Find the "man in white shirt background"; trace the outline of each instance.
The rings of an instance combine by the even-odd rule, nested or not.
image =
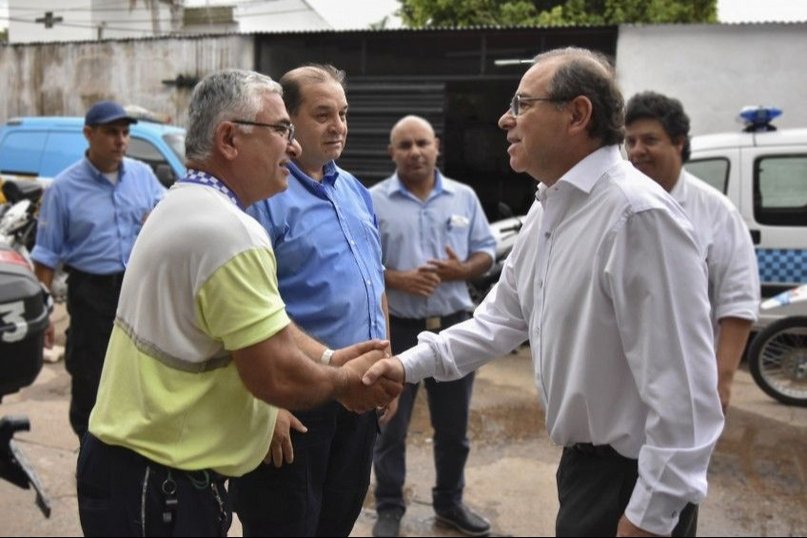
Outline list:
[[[718,390],[724,414],[729,406],[733,378],[741,360],[753,323],[757,318],[760,290],[759,277],[755,251],[748,229],[737,209],[724,194],[686,171],[683,166],[690,156],[689,132],[690,122],[680,101],[654,92],[644,92],[633,96],[626,105],[626,148],[628,156],[633,165],[657,182],[678,201],[690,219],[705,252],[709,278],[709,291],[718,373]]]
[[[564,448],[557,475],[560,506],[555,528],[558,536],[671,534],[675,536],[695,535],[697,505],[705,498],[708,462],[724,425],[718,396],[705,262],[688,218],[668,194],[621,158],[618,146],[624,138],[624,103],[609,62],[599,54],[575,47],[541,53],[523,77],[509,109],[498,122],[507,133],[511,168],[526,173],[542,184],[498,283],[469,320],[437,333],[421,332],[418,346],[374,365],[363,378],[368,383],[383,375],[413,383],[430,376],[438,380],[456,379],[529,340],[536,379],[551,440]]]

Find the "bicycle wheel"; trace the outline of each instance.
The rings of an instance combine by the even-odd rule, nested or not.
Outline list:
[[[756,383],[766,394],[783,403],[796,406],[807,406],[807,317],[796,316],[780,319],[770,324],[755,336],[749,351],[749,369]]]

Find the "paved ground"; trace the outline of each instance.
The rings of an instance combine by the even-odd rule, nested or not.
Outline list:
[[[701,509],[700,536],[807,536],[807,409],[782,406],[759,391],[746,371],[739,371],[735,386],[735,401],[711,465],[709,497]],[[547,440],[538,406],[526,347],[480,369],[472,402],[471,434],[472,450],[466,471],[466,501],[490,519],[495,534],[502,536],[536,536],[553,534],[556,507],[554,474],[560,450]],[[73,476],[78,443],[67,422],[69,379],[61,362],[46,364],[34,385],[4,399],[0,407],[0,415],[28,415],[32,425],[32,431],[16,435],[20,445],[37,472],[54,508],[50,519],[45,519],[34,505],[34,493],[0,482],[0,536],[63,536],[80,534]],[[430,504],[430,489],[434,481],[429,424],[423,398],[416,407],[410,434],[406,496],[410,507],[401,524],[405,536],[456,536],[455,532],[435,524]],[[351,536],[370,536],[374,517],[371,491]],[[239,537],[241,530],[236,520],[229,535]]]

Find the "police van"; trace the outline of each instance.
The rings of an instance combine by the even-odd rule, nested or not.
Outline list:
[[[725,133],[696,136],[691,139],[691,159],[684,165],[688,171],[720,190],[730,198],[743,217],[750,231],[756,250],[763,296],[766,297],[807,282],[807,129],[777,129],[770,121],[781,114],[781,110],[774,107],[745,107],[740,115],[746,125],[742,132]]]

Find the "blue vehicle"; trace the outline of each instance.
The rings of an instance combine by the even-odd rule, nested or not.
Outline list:
[[[20,176],[52,178],[83,157],[88,145],[82,131],[84,124],[84,117],[20,117],[11,119],[0,128],[0,174]],[[137,124],[132,124],[130,130],[131,137],[126,156],[143,161],[152,167],[156,176],[167,187],[185,174],[184,153],[185,129],[140,118]]]

